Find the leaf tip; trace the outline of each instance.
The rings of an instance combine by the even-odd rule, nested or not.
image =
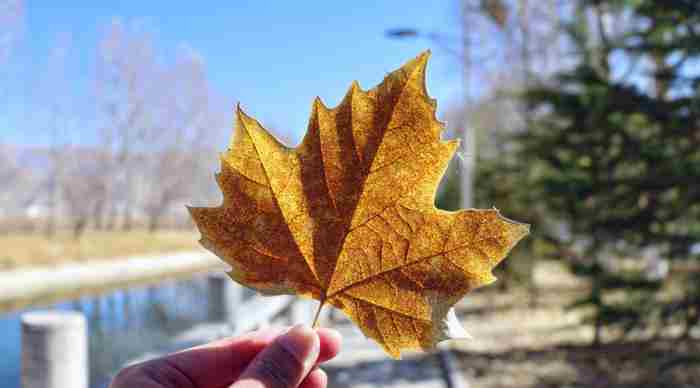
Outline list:
[[[358,81],[357,80],[353,80],[351,83],[349,90],[347,94],[350,96],[354,95],[353,94],[362,90],[360,85]]]
[[[315,111],[322,109],[327,109],[326,105],[323,103],[322,99],[318,96],[316,96],[312,104],[312,109]]]
[[[417,69],[423,73],[423,78],[425,75],[425,71],[427,67],[427,64],[431,56],[432,55],[430,50],[428,49],[419,54],[414,60]]]
[[[197,207],[190,205],[185,205],[185,207],[190,215],[196,223],[197,219],[194,217],[196,217]]]
[[[236,110],[236,116],[239,120],[246,116],[247,116],[243,110],[240,102],[237,102],[235,112]]]
[[[446,324],[448,340],[469,340],[474,339],[464,328],[459,320],[457,316],[454,308],[450,308],[447,314],[445,324]]]
[[[355,94],[361,90],[359,83],[357,80],[353,80],[350,85],[348,89],[341,102],[341,105],[349,103],[352,99]]]
[[[512,224],[518,229],[519,235],[518,240],[526,236],[530,233],[531,225],[526,223],[520,222],[509,218],[503,215],[498,208],[494,207],[492,209],[494,210],[500,219],[508,223]]]

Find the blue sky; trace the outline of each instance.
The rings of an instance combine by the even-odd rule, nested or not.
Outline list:
[[[155,33],[158,48],[168,53],[184,43],[198,51],[206,62],[209,76],[214,88],[233,103],[240,101],[247,112],[294,138],[299,139],[305,128],[313,98],[318,95],[331,107],[338,103],[354,78],[365,88],[373,87],[390,71],[432,45],[426,40],[395,41],[385,38],[384,31],[391,27],[412,26],[427,31],[455,31],[455,2],[448,0],[439,2],[411,1],[319,2],[212,1],[208,2],[124,1],[115,2],[75,1],[60,2],[27,0],[25,34],[12,64],[7,70],[9,93],[5,106],[0,105],[0,143],[45,144],[48,138],[42,133],[40,115],[33,114],[41,109],[32,96],[38,87],[37,78],[46,72],[48,53],[59,35],[69,33],[73,39],[68,61],[69,73],[67,82],[77,88],[87,89],[96,45],[105,27],[116,17],[125,22],[138,20]],[[443,110],[459,97],[459,73],[453,58],[438,48],[433,48],[433,57],[429,66],[428,89]]]

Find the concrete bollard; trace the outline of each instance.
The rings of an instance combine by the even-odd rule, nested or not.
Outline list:
[[[81,388],[88,388],[88,352],[86,319],[82,313],[61,311],[43,311],[23,314],[21,318],[22,332],[21,367],[21,388],[60,388],[64,387]]]
[[[213,320],[225,322],[232,326],[232,329],[235,330],[236,316],[236,311],[242,300],[242,287],[231,280],[226,274],[220,273],[216,273],[208,276],[208,294],[209,318]]]

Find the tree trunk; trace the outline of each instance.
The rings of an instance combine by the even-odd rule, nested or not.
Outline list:
[[[54,237],[56,233],[56,202],[57,195],[55,186],[56,186],[55,182],[52,182],[50,190],[50,201],[49,205],[47,223],[45,233],[46,238],[50,239]],[[56,179],[54,176],[52,179]]]
[[[528,303],[530,309],[536,309],[539,305],[539,300],[540,292],[538,287],[533,278],[532,280],[532,277],[529,281],[528,290],[528,294],[529,298]]]
[[[110,206],[109,214],[108,212],[106,223],[105,221],[104,229],[110,231],[114,230],[116,224],[116,220],[118,216],[116,205],[113,202]]]
[[[126,203],[124,213],[122,228],[123,231],[130,231],[133,227],[133,222],[131,209],[131,205],[128,203]]]
[[[593,349],[599,349],[601,344],[602,319],[601,314],[600,307],[596,307],[594,326],[594,336],[591,345]]]
[[[593,349],[598,349],[602,343],[601,338],[603,323],[602,309],[603,309],[601,276],[602,278],[602,268],[596,255],[593,267],[593,274],[591,294],[591,298],[595,309],[594,326],[594,337],[591,345]]]
[[[99,199],[95,205],[93,212],[93,225],[96,230],[102,230],[104,226],[104,221],[103,212],[105,203],[104,199]]]
[[[686,290],[685,301],[684,299],[685,309],[685,314],[684,331],[681,338],[684,339],[690,339],[693,328],[700,323],[700,299],[694,299],[691,290]]]
[[[47,239],[51,239],[55,236],[56,232],[55,218],[53,214],[50,214],[47,220],[47,224],[45,230],[45,235]]]
[[[152,214],[149,219],[149,233],[154,233],[158,230],[159,226],[160,216],[160,212],[159,212]]]
[[[82,236],[85,230],[86,224],[87,226],[87,221],[86,217],[81,217],[76,220],[76,221],[73,226],[73,236],[74,240],[79,240]]]

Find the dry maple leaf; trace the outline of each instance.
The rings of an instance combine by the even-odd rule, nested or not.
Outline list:
[[[238,107],[235,133],[229,150],[221,156],[221,169],[217,181],[224,195],[223,205],[215,208],[189,208],[202,236],[200,243],[232,266],[230,278],[265,295],[294,294],[316,299],[344,311],[361,329],[365,335],[375,340],[393,357],[399,357],[403,349],[431,349],[437,342],[452,337],[449,309],[469,291],[496,280],[490,272],[528,231],[529,226],[502,218],[497,210],[466,210],[451,212],[435,209],[434,202],[436,188],[458,145],[458,141],[442,141],[440,137],[443,127],[435,118],[435,101],[428,98],[425,86],[426,52],[391,73],[375,88],[365,92],[354,82],[339,106],[329,110],[318,98],[314,101],[307,133],[302,143],[294,149],[287,148]]]

